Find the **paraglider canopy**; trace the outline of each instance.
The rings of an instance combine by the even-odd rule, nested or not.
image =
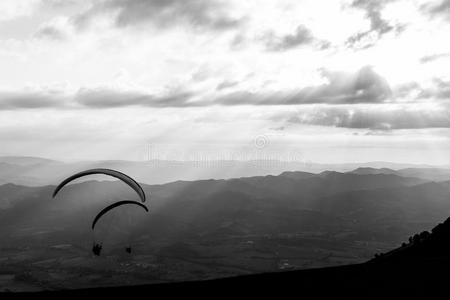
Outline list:
[[[141,201],[144,202],[146,201],[146,196],[141,186],[133,179],[127,175],[121,172],[115,170],[109,169],[104,169],[99,168],[95,169],[91,169],[77,173],[67,178],[60,183],[55,189],[53,193],[53,199],[57,194],[65,185],[78,178],[90,175],[98,174],[102,174],[114,177],[122,181],[132,188],[138,195]]]
[[[106,207],[98,213],[96,217],[95,217],[91,227],[92,227],[93,230],[95,227],[95,226],[101,217],[110,211],[117,207],[124,205],[128,205],[130,204],[139,206],[146,210],[148,213],[148,208],[143,204],[139,202],[135,201],[127,200],[122,200],[124,201],[119,201],[112,204]]]

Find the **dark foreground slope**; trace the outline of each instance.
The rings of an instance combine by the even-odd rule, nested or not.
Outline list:
[[[423,258],[397,262],[369,263],[338,267],[243,276],[205,281],[158,284],[152,285],[75,290],[68,291],[10,294],[9,296],[50,299],[58,299],[88,297],[123,299],[140,295],[146,295],[145,298],[168,297],[192,297],[205,299],[226,298],[247,296],[256,297],[273,297],[279,299],[290,297],[312,299],[321,297],[334,298],[383,299],[389,296],[405,297],[414,296],[420,296],[424,299],[430,296],[444,295],[450,293],[447,276],[450,265],[450,259],[448,258],[430,259]],[[2,299],[9,294],[2,294]]]
[[[379,255],[374,259],[366,263],[345,266],[252,275],[203,281],[157,284],[149,285],[60,291],[10,295],[64,299],[68,297],[98,297],[104,299],[111,297],[127,298],[136,295],[146,295],[150,298],[160,296],[169,297],[222,298],[226,298],[246,296],[259,297],[297,297],[318,298],[322,297],[333,298],[383,299],[394,296],[402,299],[406,297],[437,298],[438,296],[447,298],[450,293],[448,274],[450,270],[450,218],[435,227],[431,232],[418,234],[410,238],[409,242],[399,248],[387,253]]]

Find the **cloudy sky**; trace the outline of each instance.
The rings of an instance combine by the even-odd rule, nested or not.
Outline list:
[[[185,153],[217,153],[221,151],[259,152],[270,151],[281,156],[294,153],[306,161],[329,162],[388,161],[439,164],[450,164],[450,21],[450,1],[382,0],[378,1],[360,0],[339,1],[333,0],[245,0],[0,0],[0,155],[30,155],[61,159],[144,159],[149,145],[157,150],[152,155],[163,156],[167,149],[180,149]]]

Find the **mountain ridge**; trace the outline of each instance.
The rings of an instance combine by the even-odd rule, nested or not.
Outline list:
[[[228,161],[224,160],[216,161],[167,161],[161,160],[139,161],[114,160],[92,161],[73,161],[69,162],[55,161],[44,158],[32,157],[4,156],[0,158],[0,183],[10,182],[34,186],[53,184],[76,172],[91,168],[109,168],[116,169],[130,175],[137,180],[149,184],[159,184],[171,182],[178,180],[199,180],[211,178],[218,179],[224,179],[270,175],[278,175],[286,171],[291,172],[300,170],[304,172],[317,174],[326,170],[332,170],[342,172],[349,172],[359,167],[388,167],[392,169],[411,168],[428,168],[434,166],[376,162],[348,164],[328,164],[297,162],[288,162],[278,161],[270,162],[262,160],[248,161]],[[442,172],[450,181],[450,169]],[[2,167],[1,163],[10,163]]]

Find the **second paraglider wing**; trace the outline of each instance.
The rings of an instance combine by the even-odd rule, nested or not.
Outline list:
[[[119,201],[108,206],[99,212],[95,218],[92,224],[92,229],[94,229],[96,224],[103,215],[104,215],[115,208],[124,205],[130,205],[128,204],[140,206],[148,212],[148,208],[143,204],[139,202],[135,201],[127,200],[122,200],[124,201]]]

